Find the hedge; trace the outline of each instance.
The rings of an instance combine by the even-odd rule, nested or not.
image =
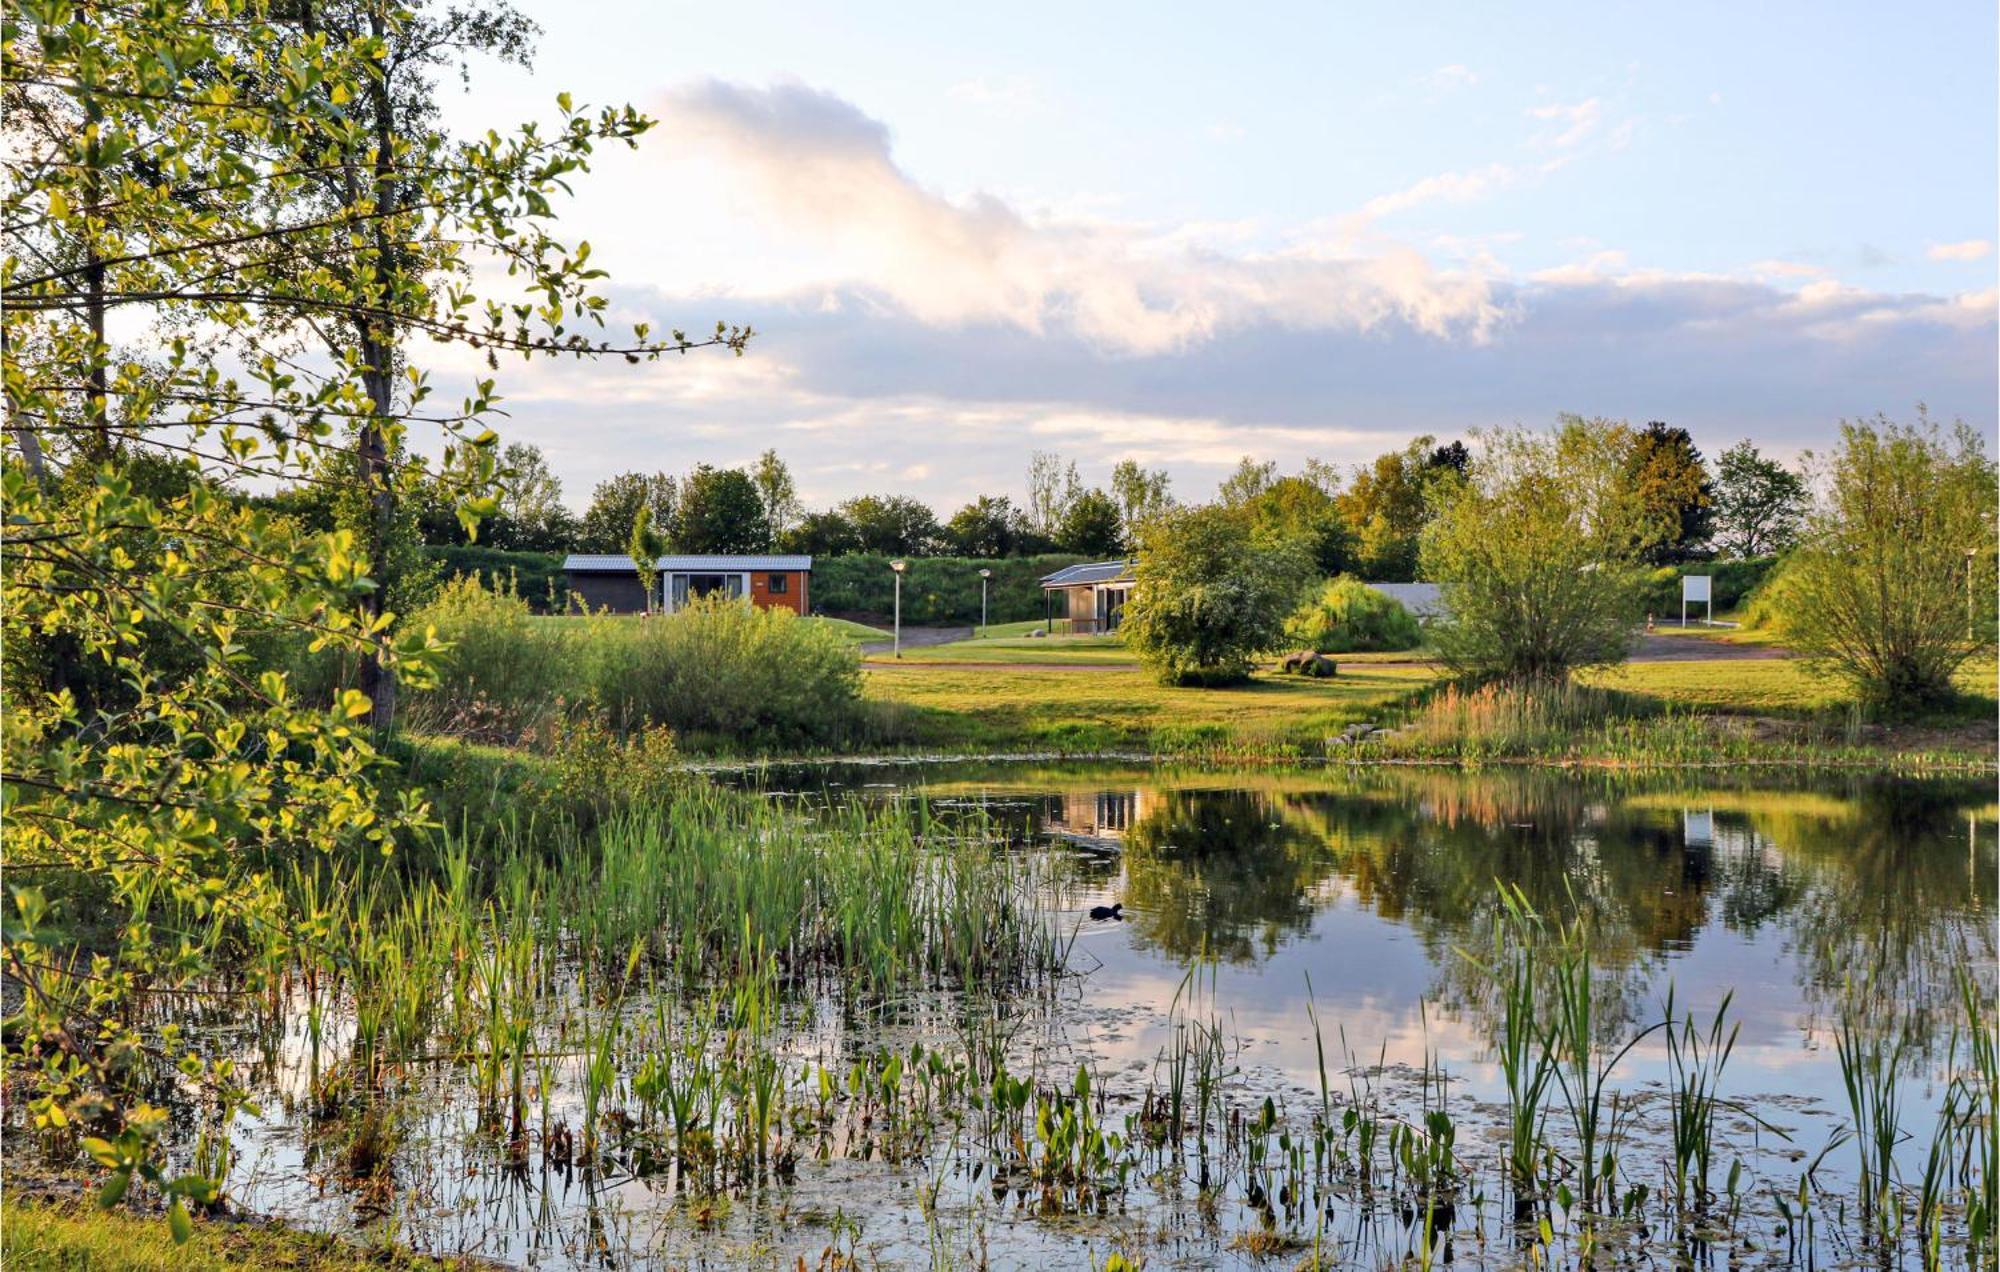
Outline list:
[[[562,554],[505,550],[477,545],[453,545],[449,546],[426,546],[423,550],[426,559],[438,565],[441,582],[464,574],[474,576],[489,590],[503,590],[510,580],[521,598],[537,613],[561,612],[566,592]]]
[[[1719,560],[1659,568],[1650,576],[1645,603],[1647,610],[1659,618],[1678,618],[1681,611],[1681,579],[1683,575],[1709,575],[1712,580],[1713,610],[1718,615],[1737,608],[1771,571],[1777,558],[1764,557],[1735,560]],[[1698,603],[1690,603],[1690,618],[1705,615],[1705,608]]]
[[[902,618],[909,624],[977,624],[980,620],[980,568],[991,568],[988,619],[993,624],[1039,619],[1045,613],[1039,578],[1085,559],[1075,555],[1054,554],[1028,557],[993,559],[942,557],[910,558],[902,589]],[[894,577],[886,554],[854,554],[816,558],[810,585],[813,611],[834,614],[859,614],[887,619],[894,607]]]

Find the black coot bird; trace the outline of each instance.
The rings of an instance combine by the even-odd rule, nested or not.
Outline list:
[[[1115,903],[1109,906],[1098,905],[1091,908],[1088,916],[1094,921],[1122,921],[1122,903]]]

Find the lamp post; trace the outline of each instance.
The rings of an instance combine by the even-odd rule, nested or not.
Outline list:
[[[987,603],[989,582],[992,572],[989,568],[983,568],[978,571],[981,581],[981,614],[980,635],[984,637],[984,630],[988,623],[988,607]]]
[[[907,566],[907,561],[900,559],[890,561],[891,568],[894,573],[895,589],[894,612],[894,657],[900,660],[900,589],[901,579]]]

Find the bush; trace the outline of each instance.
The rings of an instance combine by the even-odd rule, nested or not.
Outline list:
[[[600,720],[622,736],[664,726],[683,738],[745,751],[831,742],[843,737],[861,721],[859,659],[853,644],[824,624],[800,619],[789,611],[759,609],[720,597],[703,599],[668,617],[599,616],[564,618],[536,617],[513,591],[489,592],[470,578],[456,580],[407,621],[417,627],[430,626],[452,644],[436,688],[407,695],[407,722],[413,730],[502,743],[549,741],[549,728],[573,728],[582,719]]]
[[[1624,425],[1565,417],[1557,431],[1545,434],[1513,429],[1490,434],[1466,481],[1454,488],[1422,535],[1422,575],[1440,584],[1447,618],[1432,625],[1431,638],[1445,664],[1463,676],[1561,680],[1575,669],[1619,661],[1629,648],[1644,605],[1647,577],[1639,558],[1668,528],[1631,488],[1624,471],[1633,433]]]
[[[1174,508],[1142,524],[1134,584],[1125,612],[1123,631],[1126,644],[1163,684],[1218,685],[1246,679],[1255,656],[1273,649],[1283,640],[1285,617],[1293,611],[1312,571],[1308,556],[1296,539],[1265,545],[1255,541],[1249,523],[1238,511],[1223,507]]]
[[[1967,660],[1995,649],[1995,471],[1980,434],[1960,423],[1949,440],[1922,414],[1914,427],[1886,421],[1842,425],[1840,445],[1826,466],[1824,503],[1810,518],[1805,536],[1786,562],[1779,627],[1781,638],[1849,680],[1866,702],[1902,709],[1954,697],[1953,675]]]
[[[992,569],[988,598],[991,624],[1042,619],[1046,605],[1039,584],[1040,578],[1084,559],[1073,554],[1009,558],[910,557],[902,590],[902,617],[909,624],[977,624],[980,620],[980,568]],[[817,612],[866,615],[887,620],[894,606],[894,582],[887,555],[863,553],[816,559],[810,585],[812,606]]]
[[[759,609],[715,595],[695,601],[670,616],[641,619],[596,618],[584,621],[581,630],[588,635],[576,652],[593,699],[604,706],[613,725],[627,731],[664,723],[681,735],[753,748],[834,742],[859,720],[860,669],[857,647],[831,628],[780,609]]]
[[[1347,575],[1328,581],[1285,622],[1286,645],[1326,653],[1406,650],[1422,643],[1418,622],[1400,602]]]

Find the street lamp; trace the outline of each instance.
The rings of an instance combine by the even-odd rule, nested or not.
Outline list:
[[[991,568],[982,568],[978,572],[981,579],[981,592],[982,596],[981,609],[981,635],[984,636],[984,629],[988,624],[988,608],[987,604],[988,586],[992,573]]]
[[[900,591],[901,579],[907,566],[907,560],[898,559],[889,562],[895,577],[894,627],[894,657],[900,660]]]

